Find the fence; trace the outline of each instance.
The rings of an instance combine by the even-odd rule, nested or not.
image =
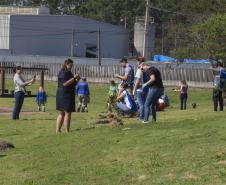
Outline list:
[[[49,56],[31,55],[15,55],[17,54],[12,55],[8,54],[4,54],[4,50],[2,50],[0,48],[0,61],[3,62],[22,63],[26,62],[36,64],[42,63],[55,64],[62,64],[63,61],[69,57],[67,56]],[[81,64],[98,65],[99,63],[99,62],[98,58],[93,58],[75,57],[70,57],[75,63],[76,64]],[[102,65],[116,65],[119,63],[120,59],[106,58],[102,58]],[[136,64],[136,60],[130,60],[128,61],[132,64]]]
[[[166,64],[154,64],[160,71],[162,75],[162,78],[164,82],[165,86],[173,86],[177,85],[179,81],[183,79],[187,80],[190,86],[208,88],[212,87],[213,78],[214,78],[213,74],[208,65],[204,66],[192,65],[188,65]],[[115,73],[123,74],[123,70],[120,65],[106,65],[102,66],[85,64],[85,65],[78,64],[73,68],[73,72],[79,72],[83,76],[87,77],[88,81],[91,82],[105,83],[109,82],[109,80],[113,78]],[[36,64],[32,62],[20,62],[20,65],[24,67],[42,67],[50,69],[45,72],[45,80],[50,80],[57,81],[57,75],[61,68],[62,68],[62,64],[56,63],[40,63]],[[0,66],[15,66],[15,62],[0,62]],[[23,72],[25,76],[26,74],[28,77],[32,76],[37,72],[31,70]],[[14,74],[13,70],[10,69],[6,70],[7,77],[12,79],[12,75]],[[38,79],[40,74],[36,74]],[[136,65],[135,68],[136,71]]]

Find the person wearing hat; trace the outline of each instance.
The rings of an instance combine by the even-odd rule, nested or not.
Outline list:
[[[85,77],[82,77],[82,81],[77,84],[76,87],[76,93],[78,97],[78,105],[77,112],[88,112],[88,106],[87,106],[90,100],[90,95],[89,86]]]
[[[124,75],[115,74],[114,76],[119,79],[123,81],[121,83],[125,82],[126,83],[128,84],[128,89],[131,94],[133,90],[134,80],[134,70],[132,65],[128,63],[128,62],[127,58],[122,58],[120,61],[122,68],[123,66],[124,71]]]
[[[29,85],[32,85],[35,81],[35,77],[28,81],[25,81],[22,76],[22,71],[23,73],[22,67],[19,65],[17,65],[15,69],[15,74],[13,80],[13,81],[15,85],[14,95],[15,99],[15,104],[12,115],[12,119],[15,120],[19,120],[19,115],[22,108],[23,102],[24,102],[24,98],[26,90],[25,87]]]

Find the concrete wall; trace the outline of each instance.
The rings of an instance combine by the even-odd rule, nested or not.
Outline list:
[[[14,54],[37,55],[60,56],[71,56],[71,50],[72,30],[75,29],[75,38],[74,55],[80,57],[84,57],[86,52],[86,45],[88,44],[97,45],[98,39],[98,31],[100,27],[101,33],[101,39],[102,57],[109,58],[120,58],[124,56],[128,55],[128,31],[121,27],[101,22],[91,20],[76,16],[54,16],[50,15],[48,16],[42,15],[38,16],[26,15],[11,15],[10,22],[10,48]]]
[[[49,8],[45,7],[26,7],[10,6],[0,6],[0,14],[5,14],[16,15],[20,14],[21,15],[36,15],[45,14],[49,14]]]
[[[142,22],[136,22],[134,26],[134,45],[137,52],[137,53],[142,55],[143,51],[144,33],[144,23]],[[154,52],[155,38],[155,24],[153,23],[149,25],[148,34],[146,50],[147,55],[146,57],[147,59],[151,59],[151,56],[152,58]]]

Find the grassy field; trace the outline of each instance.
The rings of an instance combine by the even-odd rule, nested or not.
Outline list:
[[[68,134],[55,134],[55,120],[57,113],[55,110],[55,98],[56,84],[46,82],[46,89],[48,94],[47,115],[21,115],[21,121],[11,121],[10,116],[0,115],[0,139],[12,142],[16,148],[5,152],[0,152],[0,185],[130,185],[134,184],[139,185],[192,185],[200,184],[215,185],[226,184],[226,116],[225,112],[213,112],[211,97],[211,90],[190,89],[189,95],[188,110],[184,111],[179,110],[179,97],[178,92],[174,92],[169,89],[168,93],[171,103],[171,107],[163,112],[157,113],[157,124],[144,125],[135,119],[123,120],[126,124],[122,126],[100,127],[96,127],[94,123],[97,118],[99,113],[105,111],[105,102],[107,91],[107,86],[101,85],[92,85],[91,90],[92,95],[89,113],[73,113],[72,126],[72,132]],[[33,98],[26,98],[24,104],[23,111],[33,111],[37,109]],[[0,98],[0,107],[12,107],[14,100],[10,98]],[[190,104],[194,101],[197,102],[197,109],[192,109]],[[35,85],[31,88],[34,93],[39,85]],[[12,84],[7,84],[9,88]]]

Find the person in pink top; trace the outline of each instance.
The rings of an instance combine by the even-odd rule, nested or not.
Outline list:
[[[188,86],[186,81],[184,80],[181,81],[180,90],[180,102],[181,104],[180,109],[183,110],[183,109],[186,110],[186,106],[188,95]]]

